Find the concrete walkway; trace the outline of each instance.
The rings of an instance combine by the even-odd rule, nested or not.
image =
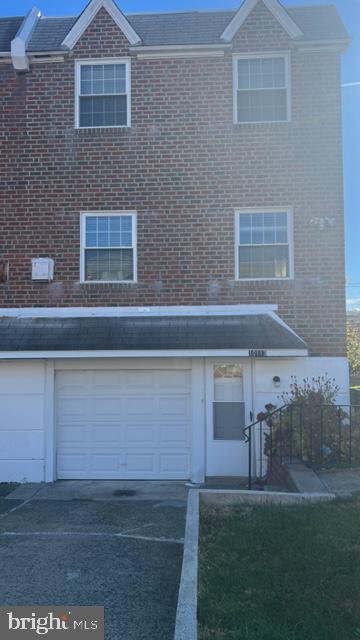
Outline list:
[[[334,493],[340,497],[349,497],[360,493],[360,468],[355,468],[351,469],[343,469],[329,470],[318,472],[318,475],[322,482],[329,491]]]
[[[187,488],[184,483],[132,482],[69,482],[65,481],[47,485],[22,485],[0,500],[5,504],[0,515],[0,601],[4,604],[105,605],[105,640],[172,640],[173,635],[183,549]]]

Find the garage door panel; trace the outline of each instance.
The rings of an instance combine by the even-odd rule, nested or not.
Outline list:
[[[145,416],[149,418],[150,417],[154,416],[156,409],[157,405],[156,398],[148,396],[145,397],[140,395],[138,397],[130,398],[125,398],[123,402],[124,412],[124,416],[131,419]]]
[[[83,396],[80,396],[75,398],[67,397],[63,397],[58,405],[58,417],[59,421],[65,420],[64,422],[70,419],[73,420],[77,420],[77,421],[86,419],[88,412],[88,402],[87,398]]]
[[[106,472],[104,473],[114,472],[118,473],[120,466],[119,462],[120,462],[118,455],[110,454],[99,454],[91,456],[91,468],[96,472]]]
[[[190,387],[191,377],[191,372],[186,370],[180,370],[178,371],[172,371],[170,376],[168,371],[163,371],[159,372],[158,379],[159,388],[160,388],[162,392],[167,391],[170,393],[188,393]]]
[[[131,446],[138,446],[136,445],[145,446],[153,446],[156,444],[157,440],[156,436],[157,430],[154,426],[146,424],[142,425],[132,424],[134,425],[126,425],[125,434],[125,439],[127,444]]]
[[[124,381],[124,376],[123,372],[119,371],[94,371],[90,373],[91,377],[92,388],[96,391],[99,390],[106,393],[110,394],[117,391],[123,385]]]
[[[119,415],[121,414],[122,406],[122,401],[120,398],[108,397],[94,397],[91,403],[91,407],[92,419],[96,419],[97,417],[102,421],[105,416],[110,419],[119,420]]]
[[[87,455],[77,454],[65,453],[63,454],[58,454],[58,469],[59,477],[62,477],[61,474],[64,473],[64,477],[78,477],[72,474],[79,474],[78,478],[79,477],[84,477],[81,474],[87,473]]]
[[[143,371],[135,370],[126,372],[126,375],[123,389],[125,393],[147,393],[156,391],[156,378],[155,378],[148,374],[152,372],[147,371]]]
[[[188,456],[179,454],[168,453],[164,453],[160,455],[160,468],[163,473],[188,473]]]
[[[57,387],[58,393],[63,394],[61,393],[67,394],[71,393],[76,394],[83,391],[87,389],[88,385],[88,377],[85,371],[69,371],[65,372],[57,372]]]
[[[161,425],[159,429],[159,443],[160,445],[169,447],[169,443],[175,446],[183,445],[185,446],[189,445],[189,430],[187,424],[180,424],[172,425],[166,424],[168,425]]]
[[[57,372],[57,401],[56,405],[58,454],[58,477],[72,479],[81,478],[184,479],[190,476],[191,371],[149,370],[113,370]]]
[[[128,454],[126,457],[126,465],[129,473],[139,473],[140,475],[144,473],[151,474],[155,473],[156,468],[155,459],[155,455],[150,453],[146,454],[135,453],[133,454]]]
[[[158,410],[160,419],[168,419],[169,416],[175,419],[185,420],[190,418],[190,403],[188,397],[177,397],[171,396],[169,397],[159,397],[159,403]]]
[[[121,427],[117,425],[112,426],[107,424],[103,424],[99,425],[93,425],[91,429],[89,442],[90,446],[92,441],[97,444],[106,446],[107,444],[112,443],[116,445],[120,445],[123,444],[123,431]]]
[[[79,424],[62,425],[58,425],[58,444],[64,445],[68,444],[72,446],[77,443],[82,447],[84,443],[89,440],[89,432],[91,427],[87,423],[79,425]]]

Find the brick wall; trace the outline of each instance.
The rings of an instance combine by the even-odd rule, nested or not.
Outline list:
[[[129,53],[128,44],[106,12],[102,9],[64,63],[32,64],[30,74],[16,76],[10,65],[0,65],[0,139],[1,211],[0,257],[10,261],[10,281],[0,285],[0,306],[169,305],[259,303],[278,303],[280,315],[308,342],[312,354],[345,355],[345,328],[342,170],[339,54],[332,51],[301,52],[291,48],[292,98],[292,123],[233,125],[232,52],[221,58],[139,60]],[[235,282],[234,231],[234,207],[262,207],[291,205],[294,210],[295,280],[289,281]],[[138,211],[138,284],[83,284],[79,283],[80,235],[80,211],[122,210],[130,209]],[[131,129],[74,130],[74,58],[131,56],[132,90],[132,125]],[[286,51],[292,47],[287,36],[263,4],[258,4],[232,43],[235,52]],[[31,282],[31,261],[32,257],[52,257],[55,261],[55,279],[52,283]]]

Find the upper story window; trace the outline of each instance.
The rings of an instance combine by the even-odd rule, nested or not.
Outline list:
[[[136,282],[136,214],[132,212],[111,212],[107,213],[82,213],[81,238],[81,282]]]
[[[293,277],[292,256],[292,242],[291,215],[289,211],[275,210],[262,212],[258,211],[236,212],[236,279],[287,279]]]
[[[130,62],[126,60],[114,60],[76,61],[76,128],[115,127],[130,127]]]
[[[235,56],[234,61],[234,123],[265,122],[274,122],[289,121],[290,115],[289,59],[286,54],[277,55],[244,57]]]

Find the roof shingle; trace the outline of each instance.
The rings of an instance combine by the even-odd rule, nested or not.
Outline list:
[[[225,316],[181,316],[140,318],[136,317],[124,317],[38,318],[4,317],[0,318],[0,352],[38,351],[143,350],[174,350],[260,349],[303,350],[307,348],[305,343],[288,328],[266,313],[257,315]]]
[[[236,13],[235,9],[233,10],[180,12],[176,13],[158,13],[130,14],[126,15],[128,20],[141,39],[144,46],[222,44],[221,35]],[[289,14],[302,31],[306,40],[342,40],[350,38],[334,5],[310,5],[302,6],[285,7]],[[62,42],[78,18],[74,17],[41,17],[37,24],[30,41],[28,51],[35,52],[60,51]],[[10,51],[11,41],[15,36],[23,19],[19,17],[0,19],[0,52]]]
[[[10,47],[12,39],[14,39],[23,21],[23,17],[11,17],[7,18],[0,18],[0,52],[6,52],[10,51]]]

